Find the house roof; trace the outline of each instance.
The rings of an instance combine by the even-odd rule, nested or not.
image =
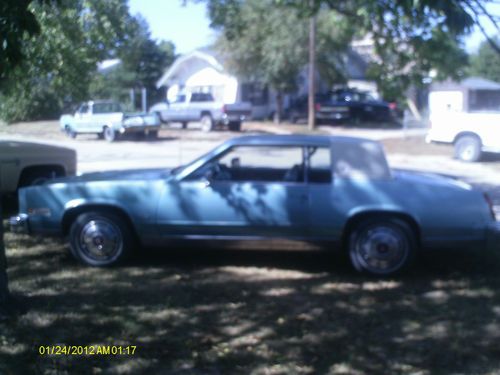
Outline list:
[[[469,89],[474,90],[500,90],[500,83],[480,77],[470,77],[461,81],[461,85]]]
[[[211,52],[209,48],[205,47],[190,52],[183,55],[178,58],[156,83],[156,87],[159,88],[168,84],[168,82],[176,73],[182,69],[182,65],[187,61],[191,59],[200,59],[205,61],[214,68],[218,71],[222,72],[224,69],[220,62],[215,53]]]
[[[496,82],[480,77],[469,77],[460,81],[460,82],[449,80],[438,82],[433,82],[431,87],[431,91],[439,91],[462,90],[477,90],[500,91],[500,83]]]

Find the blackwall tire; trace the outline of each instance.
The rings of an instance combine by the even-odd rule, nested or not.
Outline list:
[[[201,121],[201,127],[202,131],[207,132],[209,132],[213,130],[214,128],[214,122],[211,116],[209,115],[203,115],[201,118],[200,123]]]
[[[454,147],[455,153],[455,157],[460,160],[467,162],[476,162],[480,160],[482,155],[481,148],[481,142],[479,138],[473,135],[466,135],[460,137],[455,143]]]

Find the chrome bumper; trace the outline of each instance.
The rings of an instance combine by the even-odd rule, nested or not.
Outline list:
[[[147,133],[155,131],[159,131],[161,129],[161,125],[157,124],[159,125],[144,125],[134,126],[124,127],[120,128],[119,132],[122,134],[139,133],[143,132]]]
[[[25,234],[29,233],[28,216],[29,215],[23,214],[18,214],[20,215],[10,217],[9,222],[10,230],[15,233],[25,233]]]
[[[497,221],[497,222],[490,224],[488,228],[487,237],[487,249],[489,250],[496,251],[500,251],[500,221]]]

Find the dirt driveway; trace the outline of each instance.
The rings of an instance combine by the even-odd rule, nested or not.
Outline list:
[[[304,125],[298,125],[249,122],[244,125],[242,133],[223,131],[204,133],[195,128],[182,129],[178,127],[169,127],[161,130],[157,141],[138,141],[128,138],[111,144],[98,139],[93,135],[78,136],[75,140],[66,138],[59,130],[57,121],[22,123],[0,127],[0,138],[41,141],[73,148],[78,152],[78,173],[104,170],[134,168],[172,167],[185,163],[210,150],[220,143],[235,136],[253,134],[284,134],[301,133],[310,134]],[[452,158],[453,150],[448,146],[426,144],[424,140],[425,129],[412,129],[405,131],[398,129],[375,129],[329,126],[321,126],[311,134],[358,136],[380,140],[384,145],[392,168],[426,171],[453,176],[491,191],[500,202],[500,157],[490,156],[481,163],[463,163]]]

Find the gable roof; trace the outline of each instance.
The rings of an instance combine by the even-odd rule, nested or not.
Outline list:
[[[461,85],[469,89],[476,90],[500,90],[500,83],[480,77],[470,77],[461,81]]]
[[[168,81],[181,69],[182,64],[191,59],[200,59],[205,61],[211,66],[215,69],[220,72],[224,71],[223,67],[214,53],[209,53],[210,49],[208,48],[201,48],[185,54],[176,59],[174,63],[171,66],[162,76],[156,83],[156,87],[159,88],[162,86],[167,85]]]

